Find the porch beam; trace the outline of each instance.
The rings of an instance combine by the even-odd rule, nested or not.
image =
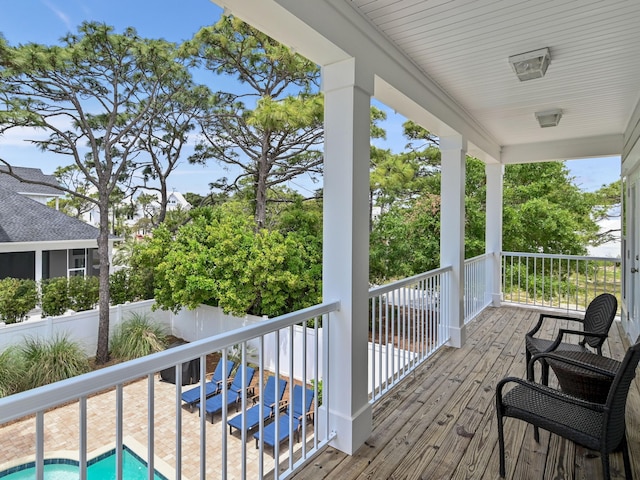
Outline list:
[[[440,137],[441,165],[442,170],[441,179],[441,222],[440,245],[440,261],[441,267],[452,266],[452,271],[448,303],[445,310],[449,316],[450,326],[450,342],[452,346],[457,347],[464,345],[466,338],[464,322],[464,252],[465,189],[467,141],[460,135],[451,135],[446,137]]]
[[[502,164],[515,164],[551,161],[560,161],[589,158],[619,156],[623,151],[623,135],[612,135],[590,136],[592,137],[561,140],[514,145],[503,145],[500,160]]]
[[[369,438],[372,427],[372,411],[368,399],[368,319],[369,221],[370,101],[373,90],[373,74],[360,66],[354,58],[323,67],[323,85],[325,108],[324,209],[323,248],[323,299],[341,300],[341,310],[330,314],[328,341],[328,389],[328,411],[320,412],[329,415],[329,433],[335,434],[332,445],[345,453],[352,454]]]

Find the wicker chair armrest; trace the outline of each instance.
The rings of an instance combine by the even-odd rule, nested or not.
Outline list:
[[[581,323],[585,321],[580,318],[555,314],[541,313],[537,323],[526,335],[528,336],[532,336],[539,331],[543,324],[545,318],[563,320],[575,321]]]
[[[578,330],[564,329],[560,329],[553,344],[549,346],[549,348],[544,352],[551,352],[557,349],[562,342],[565,334],[569,334],[578,335],[584,337],[595,337],[605,339],[608,337],[608,333],[600,333]]]
[[[613,379],[616,375],[615,373],[591,364],[582,362],[571,358],[568,358],[560,354],[549,352],[545,352],[534,355],[527,366],[527,373],[532,375],[535,362],[544,359],[550,359],[575,366]]]
[[[590,409],[597,412],[604,412],[607,405],[590,402],[545,385],[536,383],[528,380],[516,377],[505,377],[496,385],[496,398],[502,406],[502,391],[508,383],[516,383],[530,389],[538,391],[547,396],[582,407]]]

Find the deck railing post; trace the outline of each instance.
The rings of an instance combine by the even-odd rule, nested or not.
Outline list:
[[[450,344],[455,347],[461,347],[465,342],[464,305],[464,252],[465,182],[466,140],[459,135],[451,135],[440,138],[441,162],[442,167],[441,182],[441,225],[440,258],[441,266],[452,265],[450,288],[451,288],[448,307],[450,331]]]

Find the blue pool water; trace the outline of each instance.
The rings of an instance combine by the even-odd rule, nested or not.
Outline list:
[[[116,480],[115,467],[116,461],[115,448],[104,454],[88,461],[87,472],[88,480]],[[46,459],[44,469],[44,480],[73,480],[79,478],[79,470],[77,461],[62,459]],[[147,480],[147,463],[127,447],[124,445],[123,456],[123,480]],[[32,462],[0,472],[0,480],[30,480],[35,478],[35,464]],[[155,471],[154,480],[168,480],[162,475]]]

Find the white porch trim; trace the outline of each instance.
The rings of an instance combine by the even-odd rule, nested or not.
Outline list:
[[[466,334],[464,322],[464,241],[466,160],[467,142],[461,135],[452,135],[440,138],[441,164],[442,168],[441,183],[441,220],[440,243],[440,267],[452,265],[452,274],[447,309],[450,320],[450,328],[451,346],[460,347],[466,342]]]
[[[503,188],[504,166],[500,164],[485,164],[486,186],[486,204],[485,249],[485,253],[493,253],[487,273],[487,292],[489,292],[491,304],[496,307],[500,306],[502,298],[501,287],[501,264],[502,238],[503,214]]]
[[[341,299],[341,310],[332,313],[327,343],[331,349],[327,356],[331,387],[328,391],[329,399],[329,428],[336,436],[331,444],[345,453],[353,454],[372,433],[372,412],[367,393],[368,369],[368,334],[369,214],[370,100],[373,89],[373,75],[360,67],[354,58],[323,67],[323,87],[325,98],[324,216],[323,249],[323,299]]]

